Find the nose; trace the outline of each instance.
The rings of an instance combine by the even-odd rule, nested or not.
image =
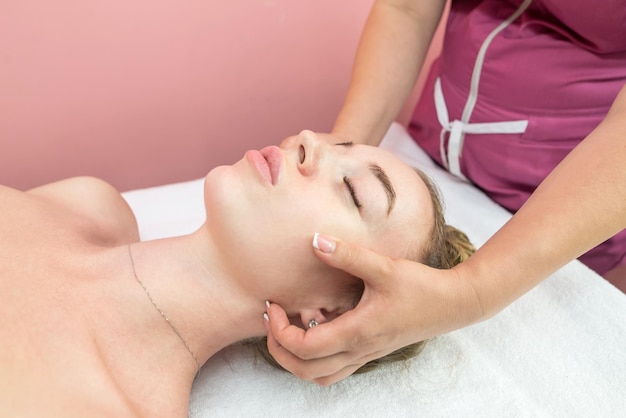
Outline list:
[[[296,144],[298,170],[305,176],[314,176],[318,172],[320,164],[323,158],[327,144],[323,141],[313,132],[309,130],[303,130],[298,134]]]

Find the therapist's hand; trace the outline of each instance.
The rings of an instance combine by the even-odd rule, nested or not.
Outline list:
[[[320,250],[314,250],[317,256],[328,265],[341,269],[363,280],[365,285],[364,293],[358,305],[352,310],[327,323],[305,330],[290,324],[285,312],[279,305],[273,303],[266,309],[269,317],[268,330],[268,348],[273,357],[286,369],[301,378],[325,386],[336,382],[350,375],[367,362],[381,357],[409,344],[428,339],[475,322],[480,316],[480,310],[471,286],[462,280],[454,269],[446,270],[436,270],[421,264],[403,259],[393,259],[337,239],[320,236]]]

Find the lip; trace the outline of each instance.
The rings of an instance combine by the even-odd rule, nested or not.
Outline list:
[[[264,181],[275,186],[278,182],[280,177],[282,164],[282,153],[277,146],[271,146],[261,149],[260,151],[252,150],[246,152],[246,157],[251,164],[255,167]]]

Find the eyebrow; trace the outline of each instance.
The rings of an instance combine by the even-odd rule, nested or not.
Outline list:
[[[387,216],[391,213],[396,201],[396,193],[390,180],[385,171],[379,166],[375,164],[370,164],[369,168],[376,178],[380,181],[387,196],[388,203],[388,207]]]

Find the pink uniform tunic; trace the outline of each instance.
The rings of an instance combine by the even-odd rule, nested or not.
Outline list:
[[[421,98],[415,109],[409,128],[411,135],[437,162],[459,177],[472,182],[483,190],[495,201],[512,212],[517,211],[539,184],[570,151],[601,122],[620,89],[626,82],[626,0],[453,0],[441,57],[433,65]],[[582,261],[601,274],[620,264],[626,264],[626,229],[619,234],[581,257]]]

